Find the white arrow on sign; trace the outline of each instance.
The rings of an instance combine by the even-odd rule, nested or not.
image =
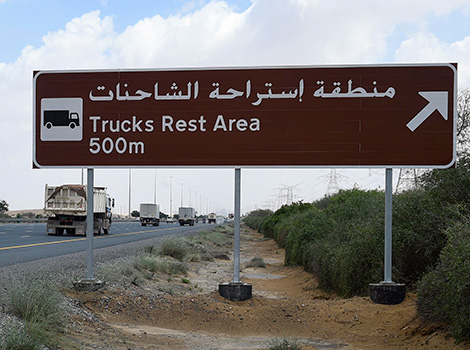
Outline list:
[[[435,91],[431,92],[418,92],[422,97],[429,101],[429,102],[406,126],[413,132],[417,128],[436,110],[440,113],[445,120],[448,120],[448,92],[444,91]]]

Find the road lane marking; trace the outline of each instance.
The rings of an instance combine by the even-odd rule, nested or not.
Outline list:
[[[29,238],[32,236],[30,235],[22,235],[24,236],[20,236],[20,238]]]
[[[58,241],[47,242],[30,244],[14,246],[6,247],[0,247],[0,251],[5,250],[24,248],[48,245],[63,243],[69,242],[82,241],[87,239],[87,237],[81,237],[83,238],[70,239]],[[94,239],[107,238],[113,237],[133,235],[138,234],[151,232],[171,230],[177,229],[177,227],[172,228],[158,229],[157,229],[142,231],[133,232],[116,234],[111,235],[99,236],[94,236]]]

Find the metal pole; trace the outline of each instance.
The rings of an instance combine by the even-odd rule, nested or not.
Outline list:
[[[384,272],[384,283],[392,283],[392,185],[393,169],[387,167],[386,172],[386,181],[385,188],[386,186],[385,199],[385,237]]]
[[[170,218],[172,218],[172,178],[170,175],[170,211],[169,209],[170,214]]]
[[[154,204],[157,204],[156,198],[157,196],[157,180],[156,171],[155,169],[154,176]]]
[[[129,218],[131,218],[131,169],[129,169]]]
[[[93,267],[94,262],[93,259],[93,232],[94,220],[93,216],[94,202],[94,169],[87,169],[87,206],[86,229],[87,250],[86,254],[87,256],[87,280],[94,280]]]
[[[241,182],[241,169],[236,167],[235,172],[235,201],[234,206],[235,204],[234,231],[234,276],[233,283],[240,283],[240,212]]]
[[[181,205],[179,206],[183,207],[183,183],[181,183]]]

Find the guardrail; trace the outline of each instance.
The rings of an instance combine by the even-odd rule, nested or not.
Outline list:
[[[0,223],[45,223],[47,220],[47,218],[0,218]]]

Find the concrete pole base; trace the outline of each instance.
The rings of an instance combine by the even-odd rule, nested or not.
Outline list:
[[[370,299],[374,302],[379,304],[390,305],[395,305],[399,304],[405,300],[406,294],[406,285],[392,282],[381,282],[374,284],[369,284],[369,293]]]
[[[92,292],[97,291],[102,288],[105,284],[105,282],[99,280],[91,279],[86,279],[75,282],[73,282],[73,286],[75,290],[83,292]]]
[[[240,282],[231,282],[229,283],[223,283],[219,284],[219,294],[223,297],[232,301],[242,301],[247,300],[252,298],[252,285]]]

